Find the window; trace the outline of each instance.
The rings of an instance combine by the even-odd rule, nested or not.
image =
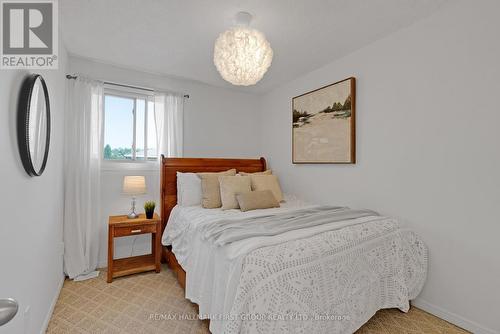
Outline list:
[[[103,138],[104,142],[103,153],[103,159],[111,161],[131,161],[140,162],[153,161],[157,159],[157,143],[155,122],[154,115],[154,104],[151,96],[123,91],[124,92],[107,89],[104,96],[104,131]]]

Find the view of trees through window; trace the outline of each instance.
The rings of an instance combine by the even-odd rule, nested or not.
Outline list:
[[[146,161],[156,160],[157,152],[157,142],[154,115],[154,103],[145,96],[141,97],[129,96],[124,94],[123,96],[114,93],[105,95],[104,108],[104,138],[103,157],[105,160]]]

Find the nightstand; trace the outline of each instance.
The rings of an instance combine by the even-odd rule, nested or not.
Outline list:
[[[114,216],[109,216],[108,229],[108,263],[107,282],[111,283],[114,278],[146,271],[155,270],[157,273],[160,272],[160,265],[161,247],[160,243],[161,237],[161,221],[159,216],[155,213],[152,219],[146,219],[145,214],[140,214],[138,219],[128,219],[126,215]],[[152,253],[150,254],[118,259],[114,259],[114,237],[134,236],[142,234],[148,234],[152,234],[151,241],[151,245]]]

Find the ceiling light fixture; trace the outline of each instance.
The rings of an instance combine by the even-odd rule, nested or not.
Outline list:
[[[230,29],[220,34],[215,43],[214,52],[214,63],[222,78],[234,85],[239,85],[246,86],[253,85],[260,81],[270,66],[273,58],[273,51],[269,43],[261,32],[249,27],[253,15],[246,12],[239,12],[236,16],[237,26]]]

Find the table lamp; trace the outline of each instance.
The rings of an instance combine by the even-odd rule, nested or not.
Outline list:
[[[138,218],[138,214],[135,212],[136,196],[141,195],[146,193],[146,189],[145,178],[144,176],[124,176],[123,183],[123,194],[132,196],[131,211],[127,216],[129,219],[133,219]]]

